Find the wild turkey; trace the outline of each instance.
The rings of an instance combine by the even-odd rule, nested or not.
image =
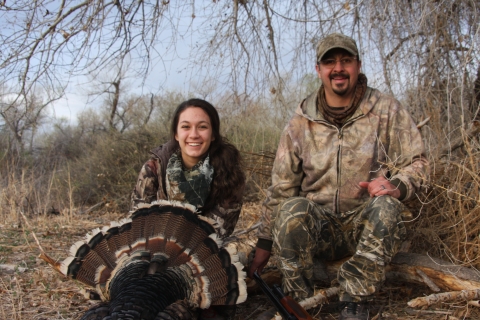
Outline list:
[[[103,302],[87,311],[81,319],[193,319],[192,308],[207,308],[211,305],[233,305],[246,301],[245,272],[235,253],[221,247],[221,240],[217,238],[212,220],[196,214],[193,206],[163,201],[136,210],[129,219],[113,223],[108,227],[97,229],[86,235],[85,240],[75,243],[70,250],[71,256],[56,267],[60,272],[94,288]]]

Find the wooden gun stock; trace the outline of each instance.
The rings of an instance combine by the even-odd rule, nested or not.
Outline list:
[[[254,275],[254,279],[274,305],[283,318],[287,320],[314,320],[306,311],[306,310],[290,297],[285,295],[279,285],[274,285],[274,290],[272,291],[255,270]]]

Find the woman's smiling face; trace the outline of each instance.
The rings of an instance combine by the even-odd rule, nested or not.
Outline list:
[[[184,110],[180,115],[175,135],[175,139],[179,142],[183,163],[189,170],[191,168],[203,158],[208,151],[211,143],[214,139],[210,118],[207,113],[198,107],[192,106]]]

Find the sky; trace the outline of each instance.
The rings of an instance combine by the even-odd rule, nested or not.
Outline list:
[[[187,54],[179,57],[178,52],[190,52],[190,47],[189,40],[184,38],[179,40],[177,44],[177,52],[170,50],[166,50],[159,45],[155,49],[161,54],[163,61],[155,63],[144,83],[142,79],[131,77],[127,77],[127,81],[128,92],[140,94],[145,93],[156,93],[165,90],[176,90],[182,92],[188,92],[191,88],[191,83],[189,80],[191,73],[188,69],[189,58]],[[91,88],[90,80],[86,77],[78,77],[72,78],[64,97],[54,102],[50,111],[51,118],[64,118],[72,123],[76,122],[77,114],[90,108],[97,108],[102,102],[102,97],[88,98],[88,92]]]
[[[215,22],[222,26],[222,20],[227,21],[230,17],[223,19],[223,15],[231,14],[231,5],[228,13],[224,10],[229,3],[207,0],[170,3],[167,11],[161,14],[167,21],[156,36],[159,43],[151,53],[152,65],[148,77],[144,79],[133,76],[134,71],[142,69],[142,65],[131,64],[125,81],[128,85],[125,92],[139,94],[160,94],[168,90],[173,90],[187,93],[195,89],[209,86],[203,82],[208,78],[214,86],[227,82],[226,78],[234,72],[240,74],[246,70],[245,54],[241,58],[242,50],[232,34],[231,26],[224,27],[219,33],[230,34],[226,42],[214,43],[215,51],[210,55],[201,56],[202,48],[197,47],[199,43],[211,38],[210,30],[218,26],[206,19],[213,11],[216,15]],[[239,18],[239,28],[244,27],[249,32],[254,24],[255,34],[242,34],[242,38],[247,44],[251,58],[249,74],[261,73],[266,76],[260,79],[253,77],[245,79],[241,75],[233,81],[229,79],[227,90],[239,92],[257,91],[251,95],[270,91],[270,79],[283,77],[295,84],[309,72],[314,73],[314,54],[313,49],[318,25],[315,20],[307,25],[297,24],[290,30],[286,19],[277,17],[273,21],[276,38],[276,52],[279,69],[277,74],[272,65],[274,60],[268,39],[269,35],[265,20],[246,19],[245,9],[243,18]],[[64,118],[75,123],[78,113],[91,108],[97,109],[102,104],[104,97],[89,98],[89,92],[99,88],[99,83],[86,76],[71,76],[68,81],[62,81],[61,85],[68,83],[63,97],[53,103],[50,112],[52,118]],[[66,42],[57,31],[50,36],[54,41],[67,43],[62,50],[71,51],[78,50],[82,41],[81,33]],[[68,55],[60,62],[63,66],[60,72],[68,73],[70,60]],[[109,70],[105,70],[96,78],[104,77],[105,81],[112,81],[112,75],[109,79]],[[51,0],[45,0],[52,5],[51,12],[58,11],[58,2]],[[209,69],[200,72],[202,60],[209,60]],[[105,33],[113,32],[115,24],[105,23]],[[263,10],[262,6],[251,6],[262,12],[252,12],[260,17]],[[291,63],[298,52],[301,52],[301,58],[297,58],[295,65]],[[171,26],[176,28],[175,36],[169,31]],[[262,45],[255,44],[255,39],[262,39]],[[103,50],[92,54],[102,55]],[[229,50],[236,52],[236,55],[229,54]],[[17,28],[25,28],[19,22]],[[95,45],[90,52],[96,51]],[[301,36],[305,28],[305,37]],[[171,38],[176,38],[173,45]],[[103,29],[97,32],[104,34]],[[292,5],[292,9],[300,9]],[[74,53],[69,56],[77,57]],[[192,12],[196,14],[192,19]],[[220,50],[224,55],[219,55]],[[80,64],[85,62],[75,61]],[[99,43],[103,40],[99,37]],[[369,75],[375,74],[369,71]],[[95,36],[96,32],[90,33]],[[65,28],[71,25],[66,24]],[[131,57],[133,62],[135,57]]]
[[[187,5],[183,6],[179,4],[169,14],[173,24],[177,29],[175,46],[168,42],[173,36],[167,28],[162,29],[158,39],[167,45],[160,44],[156,47],[157,55],[151,71],[145,82],[138,78],[128,78],[128,92],[138,94],[149,93],[160,94],[167,90],[179,91],[185,94],[197,89],[207,88],[210,83],[202,83],[207,79],[211,82],[211,86],[215,87],[227,82],[227,77],[235,65],[237,74],[243,72],[245,68],[245,61],[236,61],[238,56],[229,55],[228,50],[239,50],[239,44],[235,42],[234,37],[230,37],[231,42],[219,44],[225,56],[203,57],[197,54],[203,48],[198,48],[198,44],[212,36],[211,29],[216,28],[205,17],[210,16],[213,9],[216,14],[227,4],[214,1],[215,5],[209,0],[203,1],[192,1],[195,5],[195,9]],[[92,81],[85,77],[72,78],[66,90],[65,96],[54,103],[51,112],[52,118],[65,118],[72,122],[76,121],[77,114],[89,108],[98,108],[103,100],[101,97],[94,100],[88,98],[88,91]],[[284,31],[285,25],[277,33],[281,39],[278,44],[279,66],[280,72],[284,72],[283,69],[291,70],[292,66],[289,62],[294,54],[295,46],[298,40],[293,29],[291,33]],[[250,66],[250,75],[263,67],[257,63],[259,55],[271,55],[265,47],[259,48],[251,48],[252,62]],[[266,90],[270,93],[269,80],[267,79],[261,84],[248,80],[249,90],[258,92],[260,86],[267,86]],[[238,82],[227,88],[232,91],[237,90],[242,92],[244,83],[240,75]],[[211,63],[208,70],[202,69],[201,59],[212,61],[216,59],[221,61]],[[261,24],[262,31],[250,38],[265,37],[267,33]],[[310,61],[312,61],[311,70],[314,74],[314,57],[312,56]],[[267,76],[274,77],[272,72],[262,70]],[[240,23],[247,24],[244,13]],[[251,34],[241,34],[248,41]],[[232,32],[226,28],[220,31],[226,33]],[[196,17],[192,20],[192,9]],[[276,19],[277,23],[283,19]]]
[[[198,86],[198,81],[192,80],[198,78],[197,70],[193,70],[189,67],[192,49],[200,37],[205,37],[199,27],[205,20],[198,8],[184,7],[179,4],[175,9],[165,15],[176,18],[171,22],[177,29],[174,36],[169,28],[160,29],[159,42],[152,52],[152,65],[148,76],[144,79],[133,75],[134,72],[127,71],[126,84],[127,93],[143,94],[148,93],[160,94],[167,90],[173,90],[185,93],[191,91],[193,87]],[[89,98],[88,94],[96,84],[89,78],[84,75],[71,78],[64,97],[54,102],[50,110],[50,117],[55,118],[64,118],[75,124],[78,113],[91,108],[98,108],[103,101],[103,97]],[[137,66],[131,63],[127,70],[135,70]],[[196,10],[196,17],[192,20],[192,10]],[[108,69],[102,75],[108,78]],[[171,38],[175,38],[175,43],[172,43]]]
[[[149,85],[141,86],[139,81],[132,79],[129,80],[129,92],[141,93],[146,92],[157,92],[163,89],[177,90],[183,92],[188,92],[190,88],[190,84],[188,80],[189,76],[185,66],[188,61],[176,58],[171,61],[166,70],[159,66],[155,67],[147,78]],[[88,94],[89,85],[87,77],[76,77],[68,86],[64,97],[54,102],[50,111],[51,118],[64,118],[75,124],[77,115],[81,112],[91,108],[98,108],[102,101],[102,97],[93,98],[89,99]],[[167,83],[161,78],[168,79]]]

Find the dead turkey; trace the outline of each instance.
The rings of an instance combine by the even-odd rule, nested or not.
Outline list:
[[[56,267],[64,274],[94,288],[103,302],[87,311],[81,319],[190,319],[193,315],[191,310],[195,308],[207,308],[211,305],[234,305],[246,300],[245,272],[235,253],[221,247],[221,240],[217,238],[212,220],[196,214],[194,206],[162,201],[139,209],[132,214],[131,218],[116,222],[102,229],[96,229],[86,235],[85,240],[77,242],[71,247],[70,256]]]

